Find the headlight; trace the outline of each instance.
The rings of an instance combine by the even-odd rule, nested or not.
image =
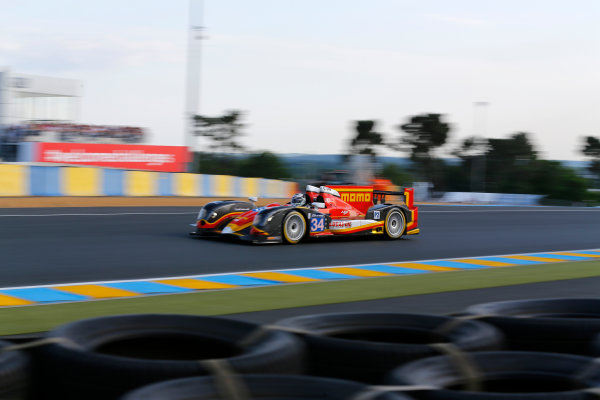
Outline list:
[[[198,214],[197,218],[198,220],[205,219],[207,212],[205,208],[202,208]]]

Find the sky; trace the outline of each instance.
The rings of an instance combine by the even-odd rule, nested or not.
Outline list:
[[[191,0],[201,3],[201,12],[192,17],[204,26],[200,60],[199,115],[218,116],[230,109],[244,112],[244,144],[252,151],[266,150],[281,153],[333,154],[346,152],[355,120],[377,120],[376,130],[391,140],[401,136],[398,126],[416,114],[439,113],[451,126],[449,142],[437,155],[446,156],[462,139],[474,135],[499,138],[523,131],[530,133],[542,158],[580,161],[583,136],[600,136],[600,1],[594,0],[420,0]],[[150,144],[183,145],[190,1],[144,0],[87,2],[78,0],[0,0],[0,67],[19,73],[81,79],[84,85],[81,113],[82,124],[138,125],[147,129]],[[385,150],[382,155],[406,155]],[[198,140],[198,149],[206,144]]]

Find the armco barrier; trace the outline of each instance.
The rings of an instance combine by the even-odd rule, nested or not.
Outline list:
[[[92,167],[35,166],[12,164],[0,164],[0,196],[181,196],[204,197],[241,197],[256,196],[262,198],[288,198],[298,189],[296,183],[270,179],[233,177],[234,176],[123,170]]]

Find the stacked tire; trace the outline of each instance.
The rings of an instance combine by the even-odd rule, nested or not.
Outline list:
[[[478,352],[467,354],[463,362],[470,363],[475,373],[471,376],[461,369],[460,362],[450,356],[431,357],[406,364],[391,372],[387,383],[392,385],[429,386],[423,390],[408,391],[412,396],[420,400],[577,400],[598,398],[598,388],[600,388],[600,368],[594,368],[594,358],[556,353],[500,351],[501,352]]]
[[[475,317],[498,328],[506,337],[509,348],[515,350],[555,352],[584,355],[590,355],[592,351],[591,347],[596,336],[600,331],[600,299],[580,298],[557,298],[553,299],[520,300],[486,303],[469,306],[462,314],[466,316]]]
[[[413,398],[399,393],[381,391],[370,393],[371,389],[367,385],[355,382],[334,379],[305,376],[281,375],[242,375],[238,377],[240,386],[238,390],[243,391],[246,399],[260,400],[265,399],[346,400],[354,398],[358,399],[364,395],[373,400],[409,400]],[[233,397],[228,392],[234,388],[221,386],[215,377],[204,377],[202,378],[187,378],[157,383],[134,391],[125,396],[122,400],[200,400],[229,399]]]
[[[466,353],[457,358],[450,355],[427,358],[400,366],[388,375],[387,383],[391,385],[429,385],[429,389],[410,392],[414,398],[426,400],[523,400],[527,399],[572,400],[600,398],[600,364],[594,357],[600,356],[600,299],[570,298],[519,300],[487,303],[472,305],[460,313],[461,317],[484,322],[493,326],[502,332],[506,339],[507,351]],[[465,367],[472,369],[470,375],[465,373]]]
[[[13,343],[5,341],[0,341],[0,399],[9,399],[20,400],[28,398],[30,385],[30,361],[28,356],[21,351],[12,350]]]
[[[301,332],[299,336],[307,346],[308,372],[314,375],[353,380],[374,384],[382,383],[387,373],[398,365],[417,359],[441,354],[432,344],[443,343],[450,343],[462,351],[500,350],[504,341],[502,334],[492,326],[478,321],[463,321],[450,317],[422,314],[380,313],[341,313],[335,314],[310,315],[281,320],[275,324],[283,329]]]
[[[266,326],[226,318],[186,315],[152,314],[121,315],[87,319],[66,324],[46,333],[36,345],[35,339],[28,350],[0,340],[0,399],[37,400],[60,399],[147,400],[170,399],[259,399],[442,400],[501,400],[548,399],[574,400],[598,398],[600,389],[600,330],[600,299],[543,299],[490,303],[474,305],[453,316],[400,313],[347,313],[310,315],[285,319]]]
[[[64,325],[48,333],[47,338],[60,338],[62,342],[38,347],[33,353],[36,362],[34,399],[115,399],[129,391],[151,383],[177,378],[208,375],[213,372],[201,361],[215,359],[224,360],[234,373],[263,373],[300,374],[304,372],[303,346],[294,336],[286,332],[270,331],[247,347],[238,346],[239,341],[258,329],[259,325],[223,318],[185,315],[143,314],[112,316],[83,320]]]

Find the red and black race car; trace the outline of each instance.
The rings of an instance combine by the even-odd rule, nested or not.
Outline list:
[[[382,235],[394,240],[406,235],[418,234],[418,208],[413,205],[413,188],[406,188],[401,192],[376,190],[371,186],[317,186],[307,185],[305,193],[296,193],[288,204],[281,205],[276,202],[257,209],[254,205],[255,197],[250,202],[227,200],[208,203],[199,212],[195,226],[195,231],[189,234],[194,237],[201,237],[221,235],[231,235],[256,243],[275,243],[284,242],[295,244],[308,237],[315,237],[361,235]],[[386,197],[399,196],[403,199],[402,204],[386,203]]]

